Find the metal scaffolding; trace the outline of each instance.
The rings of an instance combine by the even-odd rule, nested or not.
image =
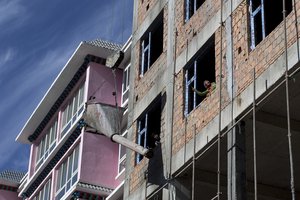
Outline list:
[[[193,155],[191,159],[187,161],[183,167],[168,179],[166,183],[161,186],[146,199],[150,199],[168,185],[169,190],[173,182],[190,168],[192,172],[191,183],[191,198],[192,200],[196,199],[195,194],[196,182],[195,177],[196,173],[196,161],[209,151],[213,146],[217,145],[217,176],[216,195],[211,198],[211,200],[219,199],[220,200],[222,196],[221,187],[221,139],[230,132],[243,120],[248,116],[252,114],[252,133],[253,141],[252,139],[253,147],[253,185],[254,199],[258,200],[257,154],[257,145],[256,120],[257,122],[256,115],[260,105],[263,105],[270,96],[282,86],[285,86],[286,112],[287,133],[290,179],[290,191],[292,200],[296,200],[294,165],[292,132],[291,131],[290,100],[289,80],[300,71],[300,66],[294,67],[293,72],[289,73],[288,44],[286,10],[285,0],[282,0],[283,12],[282,10],[283,18],[284,46],[284,52],[283,52],[285,64],[285,71],[284,76],[280,79],[268,90],[258,100],[256,95],[257,83],[256,66],[253,67],[253,100],[252,105],[245,109],[242,115],[236,119],[233,118],[233,90],[232,88],[231,111],[231,124],[227,126],[227,130],[222,130],[222,89],[223,47],[223,30],[224,26],[223,19],[223,0],[220,0],[220,9],[221,7],[220,16],[220,63],[219,88],[218,132],[217,137],[214,137],[208,145],[203,148],[198,152],[196,150],[197,143],[196,142],[196,125],[193,126]],[[297,18],[296,0],[293,0],[293,4],[295,20],[296,32],[297,54],[298,58],[297,62],[298,64],[300,59],[299,46],[299,36]],[[168,196],[171,199],[172,194]],[[175,37],[175,45],[176,43],[176,35]],[[175,53],[176,51],[176,45],[175,47]],[[231,1],[231,7],[232,5],[232,0]],[[232,86],[233,88],[233,81]]]

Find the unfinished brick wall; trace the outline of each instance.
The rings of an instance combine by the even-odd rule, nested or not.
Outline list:
[[[146,180],[146,174],[148,169],[149,163],[149,159],[145,158],[141,160],[137,165],[136,162],[136,153],[132,152],[130,156],[130,162],[131,166],[135,166],[131,171],[129,183],[130,193],[132,193],[138,189]],[[165,91],[161,91],[161,118],[160,131],[160,135],[161,151],[164,152],[166,151],[165,140],[165,129],[166,109],[165,105],[166,101],[166,95]],[[137,122],[135,121],[132,127],[135,134],[137,131]],[[161,156],[159,155],[154,155],[157,156]],[[157,148],[159,147],[154,147]]]
[[[219,110],[219,88],[220,68],[221,38],[221,26],[215,33],[215,59],[216,79],[216,83],[217,87],[213,93],[208,97],[203,100],[194,110],[189,113],[187,117],[184,114],[185,87],[184,72],[184,67],[177,75],[176,73],[175,84],[174,104],[173,137],[172,152],[174,154],[179,151],[182,147],[192,139],[196,127],[196,133],[198,133],[218,114]],[[222,109],[229,104],[229,98],[227,94],[226,77],[225,63],[225,59],[222,59],[222,99]],[[224,57],[226,45],[225,37],[223,34],[223,39],[222,44],[223,54],[222,58]]]
[[[186,22],[185,21],[185,10],[184,8],[185,4],[185,0],[177,0],[175,4],[175,14],[176,12],[175,25],[176,27],[178,32],[177,43],[176,52],[176,56],[180,55],[182,52],[186,47],[187,43],[189,43],[198,32],[200,32],[205,25],[213,16],[219,10],[220,4],[220,0],[206,0],[192,17]]]
[[[189,113],[187,117],[184,116],[184,94],[185,90],[184,71],[183,67],[175,76],[173,116],[173,133],[172,153],[175,154],[187,143],[193,138],[194,131],[195,126],[197,134],[214,118],[219,114],[219,93],[220,89],[219,84],[220,77],[222,74],[222,109],[230,104],[229,91],[227,91],[227,84],[228,78],[227,63],[226,59],[230,59],[226,45],[230,42],[225,40],[229,38],[227,34],[224,26],[220,26],[215,33],[215,70],[217,88],[212,94],[201,102],[199,106]],[[256,71],[256,76],[260,75],[284,53],[284,35],[283,22],[278,26],[263,40],[252,51],[250,47],[249,10],[245,0],[232,12],[232,33],[233,73],[235,98],[239,98],[240,94],[253,82],[253,71],[254,67]],[[175,24],[178,32],[176,45],[176,58],[181,54],[188,44],[209,21],[215,13],[219,10],[220,4],[220,0],[206,0],[188,22],[184,22],[184,0],[179,0],[175,2],[176,10]],[[134,48],[136,58],[134,66],[136,77],[134,81],[134,86],[136,98],[134,104],[140,101],[147,93],[154,84],[157,79],[162,75],[166,68],[167,26],[167,5],[164,9],[164,36],[163,53],[145,74],[142,78],[139,75],[139,68],[140,42]],[[130,193],[134,192],[145,180],[144,173],[147,169],[148,163],[148,159],[143,159],[139,164],[135,165],[135,153],[131,153],[130,164],[134,167],[130,176]],[[297,40],[294,11],[287,16],[287,30],[288,46],[291,46]],[[145,11],[146,1],[150,5],[154,5],[154,0],[144,0],[144,5],[140,2],[139,14],[138,15],[140,25],[150,11]],[[162,115],[161,129],[162,145],[165,137],[165,111],[163,110]],[[300,10],[300,0],[296,0],[297,10]],[[136,122],[134,122],[133,129],[136,130]],[[223,37],[221,45],[221,29]],[[219,67],[222,66],[222,73]],[[223,53],[221,57],[221,48]],[[300,13],[297,12],[299,18]]]
[[[263,40],[256,46],[254,50],[250,50],[250,35],[248,13],[248,6],[245,1],[233,12],[233,40],[234,64],[233,62],[234,69],[234,73],[235,85],[238,95],[253,82],[253,73],[254,67],[256,72],[256,78],[260,75],[273,63],[277,60],[280,55],[282,55],[285,49],[284,44],[284,32],[283,21]],[[295,14],[293,10],[287,17],[287,29],[288,47],[296,42],[296,37]],[[299,9],[299,1],[296,0],[298,9]]]
[[[138,19],[138,25],[142,25],[141,24],[149,13],[153,7],[157,2],[160,2],[157,0],[138,0],[138,17],[137,15]]]
[[[250,38],[248,6],[244,0],[232,13],[232,31],[233,45],[232,49],[233,57],[233,65],[234,89],[236,92],[234,98],[237,98],[253,81],[253,70],[255,66],[256,78],[262,73],[284,53],[284,36],[283,21],[263,40],[256,46],[254,50],[250,50]],[[172,149],[173,155],[177,152],[188,142],[193,138],[194,130],[195,125],[197,134],[219,113],[219,91],[220,63],[221,63],[220,52],[221,48],[220,39],[221,26],[215,33],[216,80],[217,88],[212,95],[208,97],[195,109],[186,117],[184,115],[184,94],[185,90],[184,75],[184,68],[176,75],[175,82],[174,117],[173,145]],[[230,59],[226,53],[226,44],[228,44],[225,27],[222,27],[223,41],[222,47],[223,51],[222,60],[222,109],[226,107],[230,102],[227,89],[227,84],[228,72],[226,69],[226,59]],[[182,24],[182,27],[178,27],[179,32],[178,35],[177,56],[187,46],[182,39],[191,40],[194,34],[189,34],[185,26],[194,27],[199,27],[199,24],[206,25],[200,20],[191,24]],[[294,10],[287,17],[287,29],[288,47],[296,42],[296,31]],[[190,20],[192,22],[199,14],[201,7],[199,9]],[[183,18],[181,13],[177,19],[177,24]],[[299,0],[296,1],[297,9],[300,9]],[[183,2],[182,0],[181,7]]]
[[[137,55],[137,59],[136,59],[134,64],[135,74],[134,91],[135,89],[135,103],[139,102],[151,88],[155,83],[163,74],[163,73],[166,69],[166,61],[167,51],[166,53],[167,45],[167,30],[168,32],[167,26],[168,10],[167,5],[164,9],[163,24],[163,51],[161,55],[159,57],[151,66],[147,72],[142,76],[140,76],[139,67],[140,69],[141,62],[141,58],[140,60],[141,55],[140,51],[141,45],[140,39],[134,48],[135,50],[135,55]],[[156,41],[151,41],[154,42]]]

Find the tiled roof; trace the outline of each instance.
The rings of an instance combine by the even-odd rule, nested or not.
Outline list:
[[[0,173],[0,179],[9,181],[17,183],[20,183],[21,179],[25,176],[25,173],[23,172],[11,171],[7,170]]]
[[[121,50],[122,46],[122,45],[106,41],[100,39],[96,39],[96,40],[89,41],[85,41],[83,42],[94,46],[95,46],[104,48],[115,51]]]
[[[91,189],[105,192],[110,193],[114,190],[112,189],[101,186],[89,184],[87,183],[79,182],[78,185],[79,186],[83,188]]]

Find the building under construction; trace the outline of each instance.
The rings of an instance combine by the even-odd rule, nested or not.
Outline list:
[[[300,78],[299,67],[300,63],[299,30],[300,0],[180,0],[174,1],[160,0],[134,0],[134,13],[130,81],[130,89],[128,113],[128,138],[142,146],[154,149],[154,158],[148,159],[132,151],[127,151],[124,199],[138,200],[143,199],[157,200],[162,199],[178,200],[195,199],[208,200],[219,199],[258,199],[265,200],[290,199],[294,200],[300,198],[300,158],[298,153],[300,149]],[[216,88],[205,96],[198,95],[194,90],[203,91],[207,89],[202,85],[205,80],[216,83]]]

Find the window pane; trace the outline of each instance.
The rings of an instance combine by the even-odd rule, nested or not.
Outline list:
[[[78,146],[75,150],[74,155],[74,159],[73,172],[75,172],[77,170],[78,166],[78,159],[79,153]]]
[[[68,107],[68,112],[67,123],[68,123],[70,119],[71,119],[73,114],[72,113],[73,105],[73,101],[72,99]]]
[[[63,186],[66,182],[66,170],[67,168],[66,163],[63,163],[62,168],[62,175],[61,173],[62,179],[61,186]]]
[[[68,175],[67,179],[68,181],[71,177],[72,173],[73,157],[72,154],[69,158],[69,164],[68,171]]]
[[[80,93],[79,95],[80,91],[78,91],[75,96],[74,99],[74,114],[73,115],[76,113],[80,104],[79,101],[79,97]]]
[[[84,91],[84,84],[83,84],[80,89],[79,94],[79,104],[81,105],[83,103]]]

